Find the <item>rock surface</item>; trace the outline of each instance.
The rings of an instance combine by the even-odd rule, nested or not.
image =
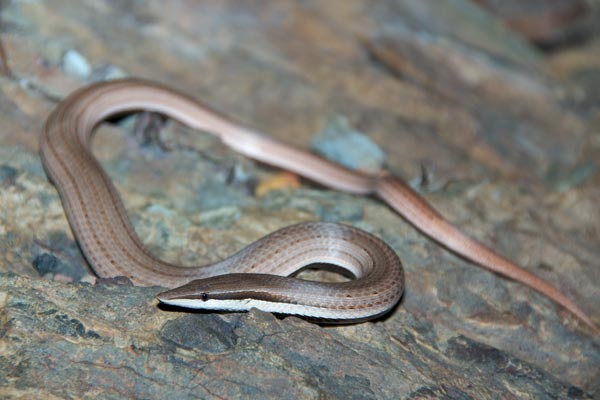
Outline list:
[[[36,152],[45,117],[62,97],[88,82],[129,75],[165,82],[233,117],[294,145],[305,147],[333,121],[342,120],[350,135],[364,134],[386,152],[386,166],[415,185],[442,213],[465,230],[559,287],[600,324],[600,214],[597,205],[600,200],[600,38],[591,34],[586,43],[546,55],[481,7],[483,2],[429,0],[297,2],[176,1],[169,8],[158,2],[58,1],[51,2],[1,2],[0,19],[0,187],[0,393],[3,398],[525,398],[589,398],[600,397],[600,346],[597,338],[570,315],[533,291],[473,266],[427,240],[377,199],[356,197],[310,185],[281,184],[257,197],[254,191],[278,172],[230,152],[214,138],[146,114],[111,121],[100,128],[93,149],[119,188],[139,236],[157,256],[176,263],[198,265],[216,261],[277,228],[305,220],[326,220],[356,225],[381,237],[399,253],[406,269],[407,289],[401,304],[382,320],[356,325],[327,327],[253,311],[247,314],[188,313],[158,307],[153,297],[160,288],[137,288],[115,281],[97,282],[74,241],[55,190],[47,180]]]

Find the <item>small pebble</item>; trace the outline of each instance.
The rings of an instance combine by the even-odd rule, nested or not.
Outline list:
[[[86,79],[92,74],[92,69],[90,65],[83,55],[78,52],[74,50],[69,50],[64,54],[62,62],[64,70],[66,74],[79,79]]]
[[[46,274],[55,272],[58,264],[58,261],[56,257],[52,255],[47,253],[43,253],[35,258],[33,261],[33,266],[38,272],[42,276]]]
[[[70,283],[74,282],[74,278],[73,277],[62,274],[58,273],[60,274],[55,274],[53,278],[54,280],[55,281],[63,283]]]
[[[126,78],[130,75],[120,68],[111,64],[103,64],[93,68],[92,74],[90,75],[89,80],[94,81],[104,81],[120,79]]]
[[[1,165],[0,168],[0,184],[5,185],[12,185],[16,182],[17,174],[18,176],[18,171],[14,168],[10,166],[6,165]]]
[[[107,65],[103,70],[104,79],[102,80],[112,80],[125,78],[129,75],[127,73],[118,67],[111,65]]]
[[[259,184],[256,188],[255,193],[257,197],[261,197],[265,195],[269,192],[274,190],[289,189],[295,189],[301,187],[300,181],[297,175],[289,172],[283,172],[272,176],[272,177],[261,182]]]
[[[373,174],[380,172],[385,160],[385,154],[369,137],[362,133],[351,128],[348,123],[347,119],[338,117],[339,118],[332,119],[322,131],[315,135],[311,143],[314,150],[328,159],[345,166],[351,169]]]

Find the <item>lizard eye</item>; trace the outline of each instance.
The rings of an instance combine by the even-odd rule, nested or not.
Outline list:
[[[203,293],[201,294],[201,298],[203,301],[207,301],[209,298],[209,297],[207,293]]]

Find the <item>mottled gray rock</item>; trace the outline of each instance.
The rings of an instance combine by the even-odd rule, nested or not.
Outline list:
[[[372,399],[389,398],[489,398],[527,392],[532,398],[590,398],[577,388],[561,383],[543,370],[498,350],[458,334],[448,336],[435,334],[430,323],[415,318],[401,309],[394,317],[404,328],[390,333],[385,322],[369,323],[351,328],[356,336],[353,340],[343,328],[321,327],[292,317],[281,320],[256,310],[246,314],[186,313],[158,309],[153,296],[158,290],[124,286],[73,284],[67,285],[49,281],[0,274],[0,302],[2,319],[0,368],[3,372],[3,395],[69,398],[73,393],[96,398],[265,398],[282,399],[315,398]],[[93,303],[96,310],[93,314],[88,308]]]

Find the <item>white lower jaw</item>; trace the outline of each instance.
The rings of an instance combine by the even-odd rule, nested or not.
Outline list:
[[[336,320],[361,319],[370,316],[373,312],[365,314],[365,312],[350,312],[347,310],[337,310],[303,305],[272,302],[252,299],[232,300],[218,300],[210,299],[205,301],[200,299],[174,299],[172,300],[165,300],[161,302],[168,305],[196,309],[230,311],[248,311],[253,308],[266,312],[295,315]]]

